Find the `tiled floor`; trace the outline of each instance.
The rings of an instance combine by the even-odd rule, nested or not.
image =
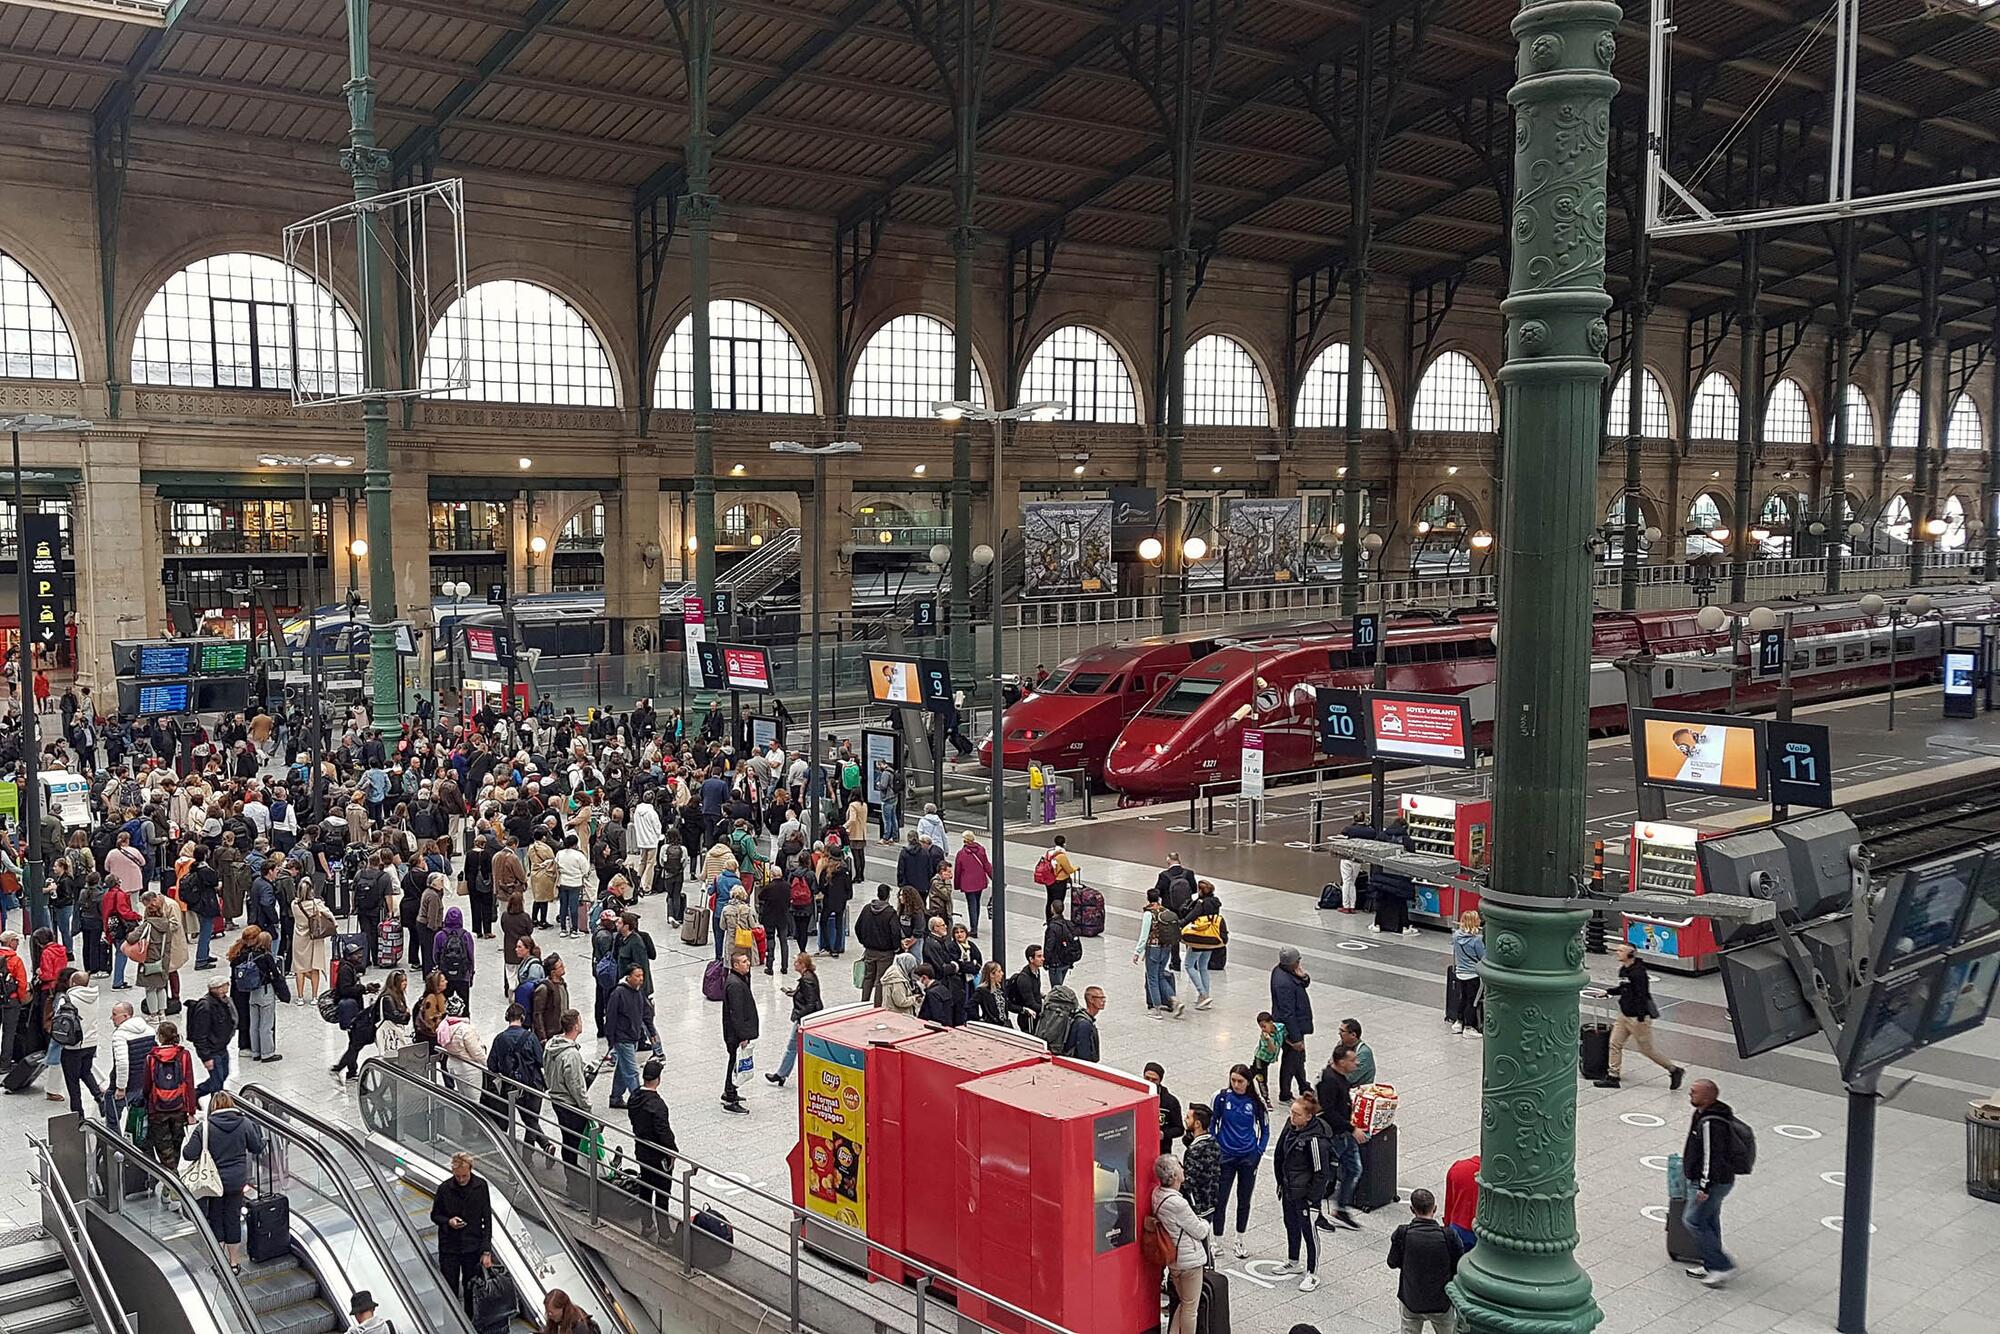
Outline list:
[[[1795,1334],[1832,1329],[1837,1287],[1844,1098],[1827,1059],[1802,1047],[1745,1064],[1735,1056],[1715,979],[1662,978],[1663,1044],[1697,1071],[1712,1075],[1760,1136],[1760,1167],[1729,1202],[1725,1226],[1744,1275],[1731,1287],[1713,1292],[1684,1277],[1664,1252],[1662,1226],[1645,1212],[1666,1202],[1662,1157],[1679,1149],[1688,1110],[1634,1051],[1624,1091],[1580,1090],[1578,1257],[1592,1275],[1607,1334],[1707,1330]],[[1478,1149],[1478,1038],[1453,1036],[1441,1021],[1438,992],[1445,940],[1432,932],[1414,939],[1370,935],[1364,917],[1317,913],[1305,887],[1218,882],[1232,926],[1231,966],[1217,977],[1216,1008],[1173,1021],[1145,1015],[1140,969],[1127,963],[1136,910],[1156,868],[1094,858],[1084,869],[1089,882],[1106,890],[1111,910],[1107,935],[1091,943],[1071,985],[1102,983],[1112,996],[1103,1024],[1105,1059],[1130,1071],[1158,1058],[1181,1098],[1212,1096],[1230,1063],[1248,1059],[1278,945],[1291,942],[1305,951],[1320,1032],[1309,1045],[1312,1068],[1323,1061],[1339,1018],[1361,1019],[1385,1079],[1401,1092],[1399,1185],[1441,1187],[1449,1163]],[[2000,1206],[1972,1201],[1963,1190],[1963,1105],[2000,1083],[2000,1029],[1988,1028],[1913,1062],[1914,1082],[1881,1111],[1871,1327],[1881,1333],[1992,1334],[2000,1322]],[[749,1180],[783,1190],[785,1154],[795,1139],[795,1098],[756,1079],[745,1085],[753,1115],[725,1116],[710,1085],[720,1041],[718,1009],[701,999],[698,979],[710,953],[683,948],[652,899],[643,913],[660,946],[657,1012],[671,1067],[667,1091],[682,1148],[694,1158],[741,1168]],[[1329,1234],[1319,1267],[1325,1286],[1309,1296],[1272,1272],[1283,1257],[1283,1227],[1265,1178],[1259,1183],[1250,1236],[1255,1259],[1227,1264],[1235,1276],[1234,1316],[1247,1330],[1281,1330],[1300,1320],[1343,1331],[1394,1327],[1394,1277],[1382,1264],[1389,1230],[1408,1215],[1400,1205],[1365,1218],[1362,1232]],[[280,1013],[282,1063],[239,1070],[237,1079],[255,1079],[354,1121],[354,1096],[325,1073],[341,1044],[339,1034],[303,1007]],[[23,1170],[0,1171],[0,1226],[32,1222],[37,1208]],[[774,981],[756,974],[765,1032],[759,1059],[775,1062],[788,1008]],[[502,1007],[495,952],[482,948],[475,1015],[486,1035],[497,1030]],[[31,1129],[54,1106],[35,1094],[0,1100],[0,1136]],[[852,1000],[847,961],[831,962],[822,974],[829,1004]],[[1031,915],[1009,913],[1014,956],[1038,926]],[[545,935],[544,946],[582,958],[588,945]],[[1032,910],[1042,895],[1030,885],[1015,900]],[[579,965],[577,999],[587,1001],[589,981]],[[1598,957],[1591,967],[1608,979],[1610,962]]]

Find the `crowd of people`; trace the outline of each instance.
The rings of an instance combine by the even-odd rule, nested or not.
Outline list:
[[[104,1117],[169,1164],[184,1160],[198,1108],[232,1164],[262,1152],[252,1123],[232,1123],[227,1086],[239,1062],[280,1062],[280,1007],[313,1008],[344,1036],[331,1077],[352,1082],[366,1056],[414,1046],[479,1067],[549,1106],[552,1124],[524,1116],[537,1146],[573,1162],[591,1147],[593,1080],[608,1066],[608,1109],[626,1114],[641,1145],[641,1182],[664,1195],[675,1142],[661,1076],[671,1061],[657,1021],[653,920],[709,964],[702,989],[716,1007],[723,1108],[740,1115],[766,1025],[756,972],[779,981],[790,1037],[764,1080],[782,1087],[793,1073],[798,1026],[829,1004],[833,988],[930,1022],[1011,1024],[1075,1060],[1102,1060],[1106,986],[1067,983],[1105,923],[1104,903],[1061,834],[1033,857],[1045,925],[1014,961],[986,955],[981,940],[993,860],[975,832],[950,833],[933,805],[905,824],[899,775],[872,774],[873,807],[853,745],[828,737],[819,748],[752,743],[748,717],[656,711],[648,700],[625,713],[485,712],[453,719],[420,707],[395,736],[380,736],[359,711],[329,723],[315,770],[301,719],[251,712],[168,737],[68,708],[59,744],[93,781],[94,825],[42,828],[50,859],[46,916],[0,934],[0,1044],[12,1093],[59,1069],[46,1097]],[[1344,1018],[1317,1071],[1307,1061],[1316,1032],[1309,975],[1298,948],[1280,948],[1254,1039],[1211,1096],[1180,1102],[1159,1063],[1146,1067],[1163,1106],[1155,1211],[1177,1228],[1175,1330],[1192,1331],[1188,1277],[1233,1230],[1239,1259],[1267,1160],[1287,1239],[1286,1267],[1307,1293],[1318,1287],[1319,1233],[1363,1227],[1354,1210],[1369,1130],[1354,1118],[1354,1093],[1378,1078],[1360,1018]],[[1134,991],[1158,1020],[1200,1023],[1231,940],[1220,892],[1170,854],[1131,931]],[[1475,1177],[1455,1173],[1441,1206],[1423,1189],[1389,1245],[1405,1313],[1449,1330],[1449,1304],[1436,1305],[1471,1232]],[[475,1191],[462,1179],[439,1190],[440,1267],[466,1301],[491,1262]],[[1475,912],[1457,923],[1445,983],[1448,1021],[1457,1032],[1479,1033],[1484,936]],[[1643,962],[1624,951],[1609,1088],[1628,1039],[1680,1081],[1684,1072],[1655,1051]],[[1706,1277],[1727,1276],[1718,1223],[1726,1163],[1687,1220],[1705,1239]],[[231,1167],[210,1222],[232,1246],[242,1187]],[[482,1035],[472,1000],[497,994],[504,1026]],[[0,888],[23,854],[0,839]],[[1358,883],[1342,868],[1340,908],[1354,909]],[[822,970],[853,953],[853,963],[830,986]],[[108,1024],[99,1019],[100,979],[113,998]]]

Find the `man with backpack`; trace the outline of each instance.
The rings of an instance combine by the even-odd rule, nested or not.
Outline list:
[[[172,1020],[164,1020],[156,1027],[154,1044],[132,1076],[128,1102],[145,1110],[147,1130],[146,1145],[169,1171],[178,1172],[188,1124],[198,1107],[193,1058],[187,1048],[181,1045],[179,1028]]]
[[[1161,889],[1155,887],[1147,891],[1146,909],[1140,916],[1139,934],[1132,957],[1133,964],[1144,961],[1146,1002],[1150,1014],[1170,1013],[1176,1018],[1183,1017],[1186,1003],[1177,996],[1174,981],[1166,969],[1180,934],[1180,922],[1163,901]]]
[[[1005,996],[1007,1009],[1023,1032],[1036,1032],[1040,1013],[1044,1005],[1041,983],[1044,955],[1043,946],[1030,945],[1026,948],[1024,967],[1006,981]]]
[[[224,1087],[231,1068],[231,1045],[237,1029],[237,1018],[233,1002],[228,998],[233,976],[218,976],[210,979],[205,995],[186,1007],[187,1036],[196,1058],[202,1063],[206,1076],[195,1090],[197,1098],[219,1091]]]
[[[1722,1248],[1721,1207],[1739,1178],[1754,1170],[1755,1142],[1753,1131],[1734,1116],[1733,1109],[1719,1098],[1719,1089],[1712,1080],[1700,1079],[1690,1084],[1689,1101],[1694,1110],[1681,1156],[1684,1178],[1696,1189],[1695,1198],[1686,1205],[1683,1222],[1699,1247],[1701,1262],[1685,1271],[1709,1287],[1721,1287],[1736,1275],[1736,1264]]]
[[[886,883],[878,883],[876,899],[865,906],[858,914],[854,934],[864,951],[861,990],[863,1001],[880,1005],[880,988],[882,977],[901,948],[901,931],[895,905],[891,902],[892,888]]]
[[[1061,986],[1070,970],[1081,960],[1083,953],[1080,937],[1075,927],[1062,913],[1060,902],[1052,901],[1049,906],[1043,944],[1044,960],[1052,986]]]
[[[19,1023],[29,991],[29,970],[19,955],[20,938],[17,932],[8,931],[0,935],[0,1069],[10,1066],[15,1058],[15,1047]]]

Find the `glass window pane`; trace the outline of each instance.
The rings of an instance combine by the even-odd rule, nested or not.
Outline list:
[[[1891,419],[1889,433],[1889,445],[1891,449],[1916,449],[1921,425],[1921,408],[1918,393],[1914,388],[1904,390],[1897,400]]]
[[[1269,422],[1269,398],[1262,373],[1243,345],[1229,336],[1217,334],[1204,337],[1188,347],[1184,374],[1185,398],[1184,420],[1191,425],[1214,426],[1267,426]]]
[[[1073,325],[1056,329],[1033,351],[1022,373],[1022,402],[1055,402],[1063,405],[1056,414],[1059,420],[1134,424],[1138,421],[1135,390],[1124,363],[1110,343],[1091,329]]]
[[[850,395],[850,412],[856,416],[905,417],[934,417],[933,403],[954,399],[954,334],[948,325],[928,315],[912,314],[891,319],[870,338],[856,363]],[[972,377],[972,402],[983,407],[987,401],[983,379],[975,361]]]
[[[1467,355],[1453,351],[1441,354],[1428,367],[1419,383],[1412,410],[1412,428],[1419,431],[1490,432],[1495,430],[1494,406],[1485,378]]]
[[[710,333],[712,402],[719,410],[815,415],[818,411],[815,387],[800,349],[787,330],[762,307],[745,301],[723,300],[710,302]],[[692,316],[684,316],[663,347],[654,382],[654,405],[664,410],[692,410]],[[720,345],[725,338],[733,344],[735,362],[727,361]],[[732,364],[736,367],[732,381],[723,368]]]
[[[1690,438],[1700,440],[1735,440],[1739,430],[1739,399],[1734,385],[1719,372],[1711,372],[1698,386],[1690,407]]]
[[[520,280],[495,280],[476,285],[449,308],[431,332],[420,372],[421,383],[440,384],[456,378],[451,360],[464,348],[466,387],[442,391],[440,396],[460,400],[594,407],[616,406],[611,367],[602,343],[576,308],[545,286]]]
[[[44,288],[24,267],[4,252],[0,252],[0,376],[11,378],[77,380],[79,373],[71,332]]]
[[[1955,403],[1947,424],[1945,440],[1945,448],[1949,450],[1977,450],[1984,446],[1981,416],[1977,407],[1966,394],[1960,394]]]
[[[304,274],[262,254],[230,253],[201,260],[178,273],[157,292],[142,317],[134,345],[131,376],[135,383],[206,387],[290,389],[295,369],[305,387],[319,393],[356,394],[362,389],[361,343],[356,325],[331,294]]]
[[[1325,348],[1308,367],[1301,386],[1298,407],[1298,426],[1302,429],[1344,427],[1346,423],[1348,347],[1345,343],[1334,343]],[[1364,430],[1386,430],[1388,426],[1386,398],[1379,375],[1372,361],[1364,357],[1362,383],[1362,426]]]
[[[1804,391],[1795,380],[1785,377],[1772,386],[1766,402],[1764,429],[1764,438],[1768,443],[1801,444],[1812,442],[1812,419]]]
[[[1657,376],[1649,369],[1645,372],[1641,410],[1641,434],[1643,438],[1664,440],[1671,438],[1670,416],[1666,396]],[[1619,377],[1612,388],[1607,405],[1607,427],[1609,435],[1616,437],[1626,434],[1629,423],[1631,375],[1629,369]]]
[[[1876,427],[1872,408],[1864,391],[1850,383],[1847,388],[1848,445],[1870,448],[1876,447]]]

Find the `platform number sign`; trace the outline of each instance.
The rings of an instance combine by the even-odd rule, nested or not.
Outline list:
[[[934,597],[923,597],[915,600],[913,607],[911,633],[918,635],[932,635],[938,632],[939,624],[939,613],[938,600]]]
[[[1320,687],[1315,691],[1321,753],[1330,757],[1365,759],[1368,754],[1365,711],[1360,691]]]
[[[1380,646],[1380,618],[1378,613],[1356,613],[1353,618],[1351,634],[1354,665],[1359,666],[1373,665]]]
[[[1829,728],[1824,725],[1774,720],[1766,725],[1768,743],[1769,797],[1774,806],[1824,808],[1833,807],[1832,763]]]
[[[504,583],[494,582],[488,584],[486,594],[486,601],[489,606],[504,606],[507,600],[506,587]]]
[[[1756,644],[1756,664],[1755,673],[1758,678],[1776,677],[1782,674],[1786,650],[1785,636],[1782,627],[1758,632]]]
[[[713,591],[712,598],[712,605],[715,616],[720,621],[730,618],[733,613],[733,591],[726,588],[718,588]]]

